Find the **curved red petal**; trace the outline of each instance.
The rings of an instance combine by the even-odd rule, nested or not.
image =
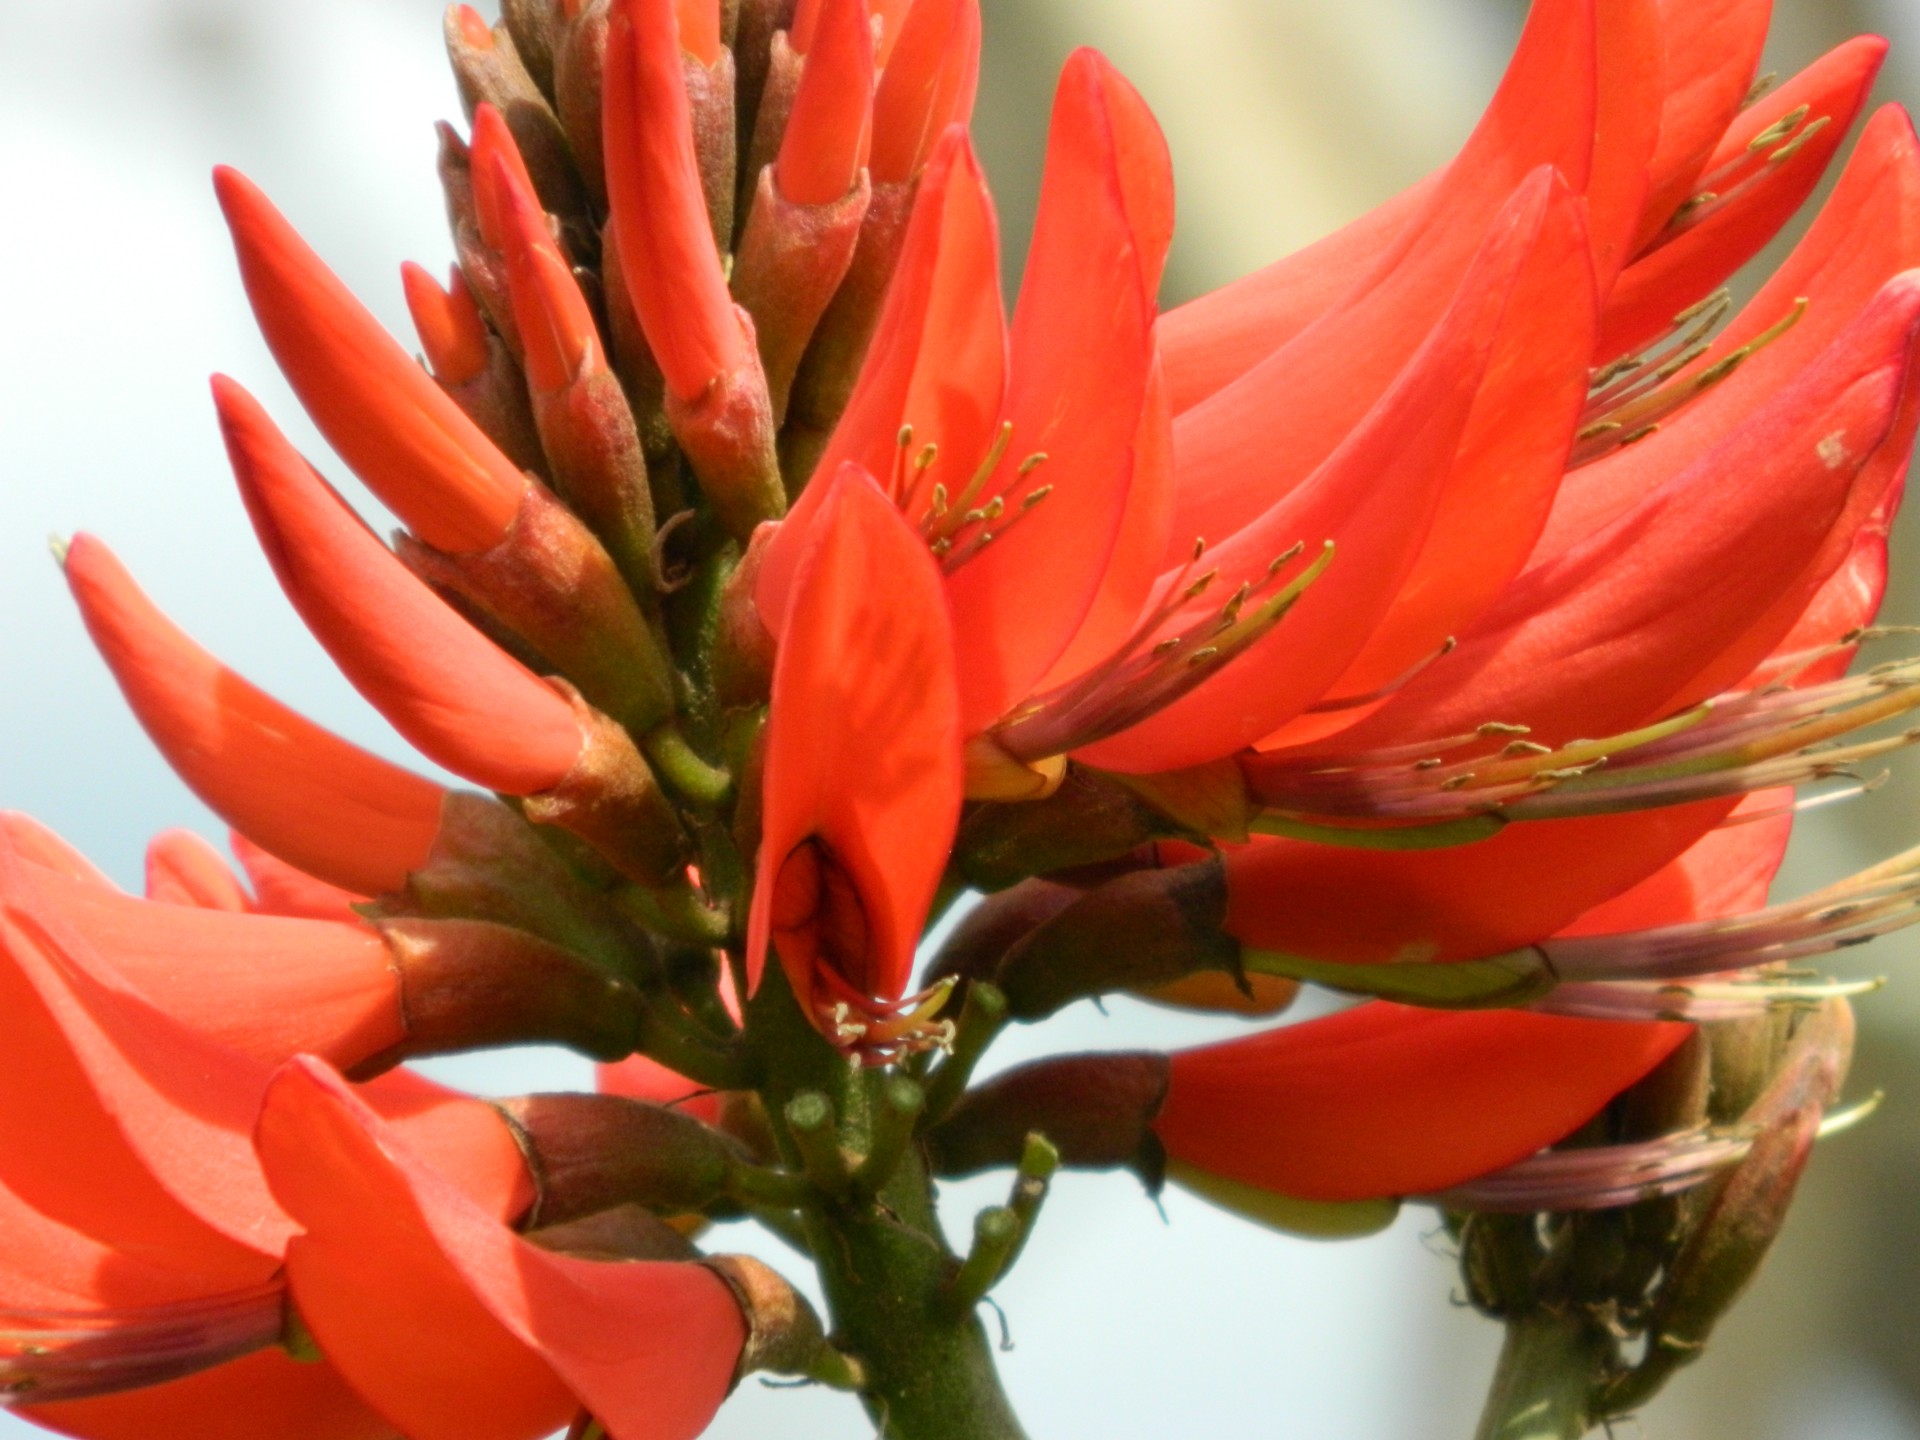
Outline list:
[[[0,899],[16,919],[44,925],[50,933],[82,937],[112,972],[167,1015],[268,1067],[304,1050],[349,1066],[391,1048],[406,1035],[397,980],[385,942],[364,923],[285,918],[145,900],[109,892],[35,867],[22,866],[0,877]]]
[[[977,527],[993,540],[947,576],[954,617],[964,724],[969,733],[980,732],[1027,695],[1080,629],[1107,567],[1132,481],[1133,448],[1153,361],[1151,338],[1157,286],[1172,228],[1172,180],[1165,142],[1136,91],[1095,52],[1083,50],[1071,57],[1059,82],[1036,226],[1011,329],[1007,405],[1009,448],[974,504],[1004,499],[1009,518]],[[954,544],[983,543],[963,527]],[[1025,503],[1043,485],[1044,502]]]
[[[1662,423],[1659,432],[1569,474],[1535,553],[1535,563],[1562,551],[1618,518],[1681,466],[1693,461],[1765,407],[1845,331],[1891,278],[1920,264],[1920,148],[1910,118],[1897,106],[1885,106],[1872,117],[1832,193],[1801,242],[1684,377],[1723,362],[1808,302],[1796,323],[1746,358],[1731,375]]]
[[[1551,341],[1532,327],[1541,316],[1513,302],[1553,284],[1577,289],[1590,267],[1573,217],[1574,198],[1544,169],[1516,194],[1445,316],[1387,395],[1310,480],[1292,491],[1206,557],[1227,585],[1265,573],[1266,563],[1298,542],[1314,549],[1332,540],[1333,562],[1280,624],[1193,691],[1129,730],[1078,752],[1091,765],[1133,771],[1178,768],[1221,757],[1255,742],[1312,704],[1351,665],[1409,576],[1436,514],[1493,355],[1521,365],[1528,344]],[[1251,448],[1236,456],[1241,466],[1257,467],[1261,457]]]
[[[138,1258],[198,1271],[212,1290],[245,1289],[270,1275],[287,1224],[265,1192],[245,1137],[266,1075],[262,1067],[180,1024],[119,980],[58,915],[24,914],[10,900],[0,904],[0,1002],[8,1016],[8,1043],[0,1049],[0,1078],[13,1094],[34,1097],[34,1103],[10,1106],[0,1118],[0,1176],[25,1202]],[[10,895],[19,891],[24,863],[0,849],[0,874]]]
[[[1769,24],[1772,0],[1661,0],[1662,92],[1659,140],[1649,167],[1650,189],[1631,248],[1635,253],[1662,228],[1691,189],[1729,125],[1736,119],[1754,82]]]
[[[920,929],[944,868],[962,793],[959,717],[950,625],[939,573],[924,542],[865,473],[848,466],[832,479],[796,577],[776,658],[766,739],[761,844],[749,925],[748,962],[756,979],[773,935],[776,880],[794,850],[817,841],[852,884],[868,935],[864,955],[841,955],[843,982],[881,1002],[900,998],[909,976]],[[808,960],[790,946],[780,956],[804,1005],[817,986]]]
[[[118,893],[119,889],[112,881],[78,850],[42,823],[21,812],[0,811],[0,845],[11,846],[14,852],[22,858],[63,875]]]
[[[541,1250],[508,1231],[408,1149],[340,1080],[314,1061],[300,1059],[276,1075],[262,1110],[257,1145],[276,1192],[305,1229],[288,1248],[288,1273],[296,1302],[323,1349],[362,1394],[414,1440],[523,1440],[563,1424],[577,1405],[590,1409],[618,1440],[689,1440],[703,1429],[726,1394],[745,1335],[744,1322],[726,1285],[702,1267],[672,1262],[595,1263]]]
[[[1608,299],[1595,355],[1603,361],[1627,354],[1669,329],[1676,314],[1713,289],[1758,252],[1812,192],[1862,107],[1888,47],[1883,39],[1861,36],[1841,46],[1736,119],[1708,163],[1707,173],[1741,159],[1771,123],[1804,103],[1813,107],[1808,127],[1822,116],[1829,122],[1779,162],[1767,162],[1757,177],[1670,228],[1663,230],[1623,273]]]
[[[422,753],[487,788],[525,796],[549,789],[571,771],[583,743],[574,713],[559,693],[491,643],[405,569],[286,441],[251,396],[231,381],[216,376],[215,394],[230,459],[257,533],[285,593],[350,682]]]
[[[148,846],[145,867],[145,894],[148,901],[245,914],[251,908],[249,896],[217,850],[195,833],[180,828],[160,833]]]
[[[716,378],[733,372],[742,361],[744,342],[715,249],[694,147],[674,0],[613,0],[608,16],[602,108],[607,183],[622,276],[651,349],[674,393],[684,401],[699,397]]]
[[[997,225],[986,181],[963,129],[947,131],[922,180],[896,268],[853,394],[814,473],[825,481],[851,462],[882,478],[903,502],[914,478],[904,469],[931,447],[941,474],[958,474],[949,491],[956,494],[987,452],[1002,408],[1007,372],[1006,335],[1000,292]],[[788,584],[805,528],[797,506],[765,560],[762,584],[777,587]],[[902,426],[912,426],[911,439],[902,446]]]
[[[1344,963],[1443,962],[1492,956],[1545,938],[1675,859],[1725,818],[1734,802],[1717,800],[1656,811],[1515,825],[1482,843],[1426,852],[1382,852],[1262,839],[1224,852],[1230,892],[1225,927],[1244,943],[1256,948]]]
[[[1418,187],[1418,207],[1403,197],[1404,214],[1369,222],[1391,234],[1352,236],[1352,247],[1373,263],[1284,344],[1275,343],[1203,402],[1185,406],[1177,323],[1166,330],[1181,471],[1181,504],[1173,529],[1174,545],[1183,550],[1197,535],[1218,543],[1314,469],[1373,404],[1444,310],[1496,214],[1527,176],[1544,163],[1590,200],[1590,231],[1603,287],[1610,279],[1642,201],[1658,117],[1656,36],[1649,1],[1564,0],[1535,6],[1502,86],[1460,156],[1439,177]],[[1251,476],[1233,463],[1240,448],[1258,448],[1266,463]],[[1596,126],[1605,123],[1606,143],[1596,148]]]
[[[883,35],[882,46],[892,45],[875,88],[870,172],[875,185],[907,183],[920,173],[948,126],[965,126],[971,114],[976,94],[981,47],[981,22],[978,0],[914,0],[900,25],[896,42]]]
[[[1848,552],[1905,464],[1916,421],[1914,351],[1920,339],[1920,274],[1890,283],[1852,326],[1766,407],[1608,526],[1523,574],[1475,632],[1447,660],[1414,680],[1377,714],[1339,738],[1346,746],[1382,744],[1382,737],[1444,737],[1493,721],[1531,726],[1536,741],[1559,744],[1580,735],[1621,733],[1734,685],[1772,650]]]
[[[215,171],[215,187],[234,239],[245,286],[268,346],[323,435],[359,477],[425,542],[450,551],[483,550],[500,541],[518,513],[526,479],[340,283],[257,188],[237,172],[223,167]]]
[[[279,1440],[404,1440],[389,1423],[366,1406],[327,1362],[300,1363],[279,1350],[266,1350],[163,1385],[98,1398],[20,1409],[20,1413],[52,1431],[89,1440],[145,1440],[191,1436],[193,1440],[257,1440],[264,1435]]]
[[[1725,916],[1764,908],[1771,883],[1785,856],[1792,825],[1792,790],[1778,789],[1746,796],[1722,825],[1703,836],[1682,854],[1628,890],[1586,912],[1557,933],[1564,936],[1615,934]]]
[[[1168,1096],[1154,1127],[1172,1160],[1245,1185],[1308,1200],[1337,1201],[1434,1192],[1515,1162],[1576,1130],[1621,1091],[1644,1076],[1692,1032],[1684,1025],[1580,1020],[1510,1011],[1447,1013],[1372,1002],[1335,1015],[1171,1056]]]
[[[144,729],[187,785],[220,816],[286,861],[314,874],[368,894],[400,888],[409,872],[424,863],[438,829],[443,789],[333,735],[251,685],[193,642],[150,603],[109,549],[84,533],[68,549],[65,573],[90,634]]]
[[[873,28],[865,0],[826,0],[822,7],[819,33],[808,54],[775,164],[775,183],[782,198],[802,205],[825,205],[840,199],[852,188],[867,160],[872,127],[874,60]]]

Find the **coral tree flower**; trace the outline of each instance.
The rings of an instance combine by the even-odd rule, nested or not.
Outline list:
[[[0,1311],[8,1389],[46,1423],[75,1435],[140,1436],[173,1426],[236,1434],[265,1414],[283,1416],[288,1434],[366,1438],[392,1433],[326,1365],[299,1364],[273,1351],[285,1332],[281,1253],[293,1225],[267,1191],[248,1137],[272,1068],[296,1048],[358,1049],[349,1034],[366,1022],[316,999],[300,977],[316,973],[321,954],[310,944],[285,949],[292,973],[255,979],[259,1000],[219,1016],[219,1033],[194,1024],[214,1013],[208,976],[174,973],[189,954],[219,964],[199,922],[250,926],[250,942],[215,941],[253,961],[277,948],[281,926],[329,926],[121,896],[50,833],[15,823],[0,850],[0,983],[8,992],[7,1086],[36,1103],[10,1107],[0,1134],[0,1193],[11,1236]],[[516,1216],[532,1201],[532,1182],[511,1133],[492,1108],[400,1074],[375,1085],[376,1102],[488,1213]],[[183,869],[178,854],[155,864],[163,887]],[[336,983],[353,988],[354,963],[341,960]]]
[[[822,487],[817,524],[796,570],[779,641],[768,724],[761,842],[747,953],[752,977],[771,945],[804,1009],[836,1042],[880,1054],[913,1024],[892,1014],[907,985],[921,925],[943,872],[960,801],[959,712],[950,629],[938,571],[922,539],[870,477],[850,463]]]

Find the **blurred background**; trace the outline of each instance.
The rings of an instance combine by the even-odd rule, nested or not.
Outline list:
[[[164,607],[230,664],[325,724],[397,759],[407,750],[336,675],[280,598],[230,489],[204,385],[215,368],[243,379],[312,455],[325,454],[253,332],[205,175],[220,160],[258,179],[364,300],[410,341],[396,266],[448,259],[430,124],[458,110],[439,47],[440,0],[335,0],[321,7],[228,0],[0,0],[0,171],[10,191],[0,248],[0,805],[34,812],[135,887],[146,837],[173,824],[222,833],[151,751],[88,647],[42,537],[90,528],[113,544]],[[1160,1210],[1126,1177],[1069,1177],[1059,1188],[1024,1264],[998,1293],[1011,1328],[1006,1380],[1035,1437],[1201,1435],[1220,1440],[1465,1440],[1499,1341],[1497,1328],[1454,1303],[1455,1275],[1422,1210],[1372,1240],[1333,1246],[1274,1236],[1169,1191]],[[975,128],[1000,202],[1012,279],[1034,199],[1052,76],[1074,45],[1099,46],[1140,86],[1166,126],[1180,186],[1180,226],[1164,300],[1174,305],[1318,236],[1449,158],[1493,88],[1524,14],[1521,0],[987,0],[988,50]],[[1822,1146],[1779,1252],[1701,1364],[1620,1433],[1680,1440],[1920,1440],[1920,952],[1896,938],[1853,956],[1894,983],[1866,1002],[1853,1093],[1889,1092],[1872,1123]],[[1910,766],[1876,796],[1807,817],[1778,893],[1798,893],[1920,840],[1920,769]],[[1920,0],[1779,0],[1768,68],[1789,73],[1853,32],[1877,30],[1896,42],[1881,96],[1920,102]],[[716,1436],[848,1440],[870,1432],[851,1400],[818,1392],[771,1392],[750,1380],[722,1413]],[[1006,1046],[1008,1061],[1045,1049],[1184,1043],[1220,1028],[1119,1006],[1106,1018],[1084,1005]],[[523,1054],[442,1062],[439,1075],[494,1094],[585,1085],[586,1065],[565,1056]],[[1887,619],[1920,621],[1920,536],[1909,523]],[[952,1196],[958,1221],[1001,1197],[998,1179]],[[722,1231],[717,1242],[779,1258],[778,1246]],[[0,1414],[0,1437],[29,1432]]]

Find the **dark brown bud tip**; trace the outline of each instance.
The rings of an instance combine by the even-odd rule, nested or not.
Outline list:
[[[1064,1056],[1016,1068],[967,1093],[925,1138],[932,1166],[942,1176],[963,1176],[998,1167],[1018,1167],[1026,1153],[1029,1136],[1038,1132],[1058,1151],[1061,1164],[1074,1169],[1131,1169],[1156,1192],[1164,1178],[1165,1155],[1151,1128],[1166,1095],[1167,1057],[1149,1052]]]
[[[816,1312],[791,1284],[764,1263],[750,1256],[722,1255],[704,1262],[731,1288],[748,1324],[749,1337],[736,1370],[736,1380],[756,1371],[805,1376],[838,1389],[861,1389],[865,1378],[858,1361],[837,1351],[829,1342]]]
[[[503,1100],[498,1106],[515,1126],[538,1180],[540,1196],[534,1215],[540,1224],[557,1224],[622,1205],[637,1204],[657,1213],[683,1214],[709,1207],[725,1193],[729,1175],[745,1154],[735,1142],[681,1111],[612,1095],[544,1094]]]
[[[499,1045],[542,1042],[559,1043],[598,1059],[613,1061],[633,1053],[638,1038],[640,997],[634,987],[575,954],[521,930],[482,920],[401,919],[378,923],[399,978],[406,1038],[398,1048],[366,1063],[360,1070],[373,1074],[410,1055],[447,1053]]]

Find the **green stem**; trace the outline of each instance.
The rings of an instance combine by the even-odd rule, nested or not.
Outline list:
[[[1475,1440],[1581,1440],[1593,1425],[1592,1396],[1609,1370],[1613,1344],[1605,1332],[1575,1311],[1557,1312],[1541,1309],[1508,1320],[1504,1345]]]
[[[956,1314],[949,1294],[962,1263],[946,1245],[934,1206],[933,1187],[921,1146],[908,1144],[877,1194],[833,1183],[800,1213],[831,1316],[835,1345],[859,1362],[866,1382],[860,1396],[883,1440],[1026,1440],[998,1379],[988,1335],[970,1310]],[[811,1029],[795,1004],[778,967],[770,966],[750,1007],[748,1026],[768,1070],[763,1096],[787,1167],[802,1170],[809,1149],[820,1164],[819,1109],[831,1110],[839,1153],[872,1154],[875,1129],[907,1128],[905,1114],[886,1116],[888,1073],[851,1066]]]

